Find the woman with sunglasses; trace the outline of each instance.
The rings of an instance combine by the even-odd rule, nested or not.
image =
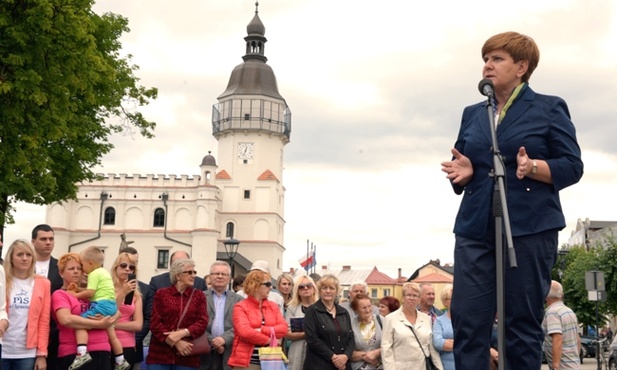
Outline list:
[[[243,285],[247,298],[234,306],[233,317],[234,337],[232,347],[232,352],[228,361],[228,365],[235,369],[244,369],[257,370],[261,369],[258,352],[259,348],[269,346],[272,331],[278,340],[287,334],[287,325],[277,304],[267,299],[272,286],[270,275],[266,272],[259,270],[253,270],[247,275]]]
[[[191,368],[197,369],[200,364],[200,355],[191,355],[192,345],[187,339],[199,338],[206,331],[208,320],[205,293],[193,287],[197,274],[194,261],[190,259],[180,259],[172,263],[169,274],[172,283],[170,287],[157,290],[154,297],[150,326],[151,334],[150,348],[146,361],[149,370],[175,370]]]
[[[306,309],[313,304],[319,299],[314,281],[308,276],[301,275],[296,278],[293,285],[292,297],[287,309],[285,316],[289,329],[286,338],[291,341],[288,353],[289,363],[288,370],[302,370],[306,353],[306,343],[303,323]]]
[[[137,257],[128,253],[122,252],[117,257],[112,266],[112,277],[117,298],[116,301],[121,316],[115,326],[116,334],[122,345],[124,358],[132,368],[136,361],[136,345],[135,334],[142,329],[143,323],[143,303],[141,293],[137,287],[136,272]],[[128,276],[132,274],[131,279]]]

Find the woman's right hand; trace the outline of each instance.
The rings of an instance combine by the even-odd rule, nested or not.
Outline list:
[[[441,163],[442,169],[443,172],[448,173],[446,177],[454,183],[460,186],[466,186],[471,180],[473,173],[473,166],[470,160],[465,156],[460,153],[457,149],[453,148],[451,152],[454,158],[452,161],[446,161]]]
[[[115,316],[103,316],[98,314],[94,316],[90,316],[89,319],[96,320],[99,327],[97,328],[102,329],[106,329],[112,326],[116,323],[117,319]]]

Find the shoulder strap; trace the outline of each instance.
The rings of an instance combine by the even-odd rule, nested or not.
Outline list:
[[[181,315],[177,325],[177,329],[179,329],[182,322],[184,318],[190,304],[193,294],[195,291],[195,289],[193,289],[190,295],[186,305]],[[180,293],[181,295],[184,293]]]
[[[383,327],[381,317],[380,315],[376,315],[376,319],[378,323],[380,328],[383,329]]]
[[[417,341],[422,352],[426,359],[427,358],[430,356],[427,356],[423,349],[423,348],[416,334],[414,329],[410,325],[409,329],[410,328],[413,334]]]

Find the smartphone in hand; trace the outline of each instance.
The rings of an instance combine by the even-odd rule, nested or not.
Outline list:
[[[134,292],[132,291],[126,295],[124,302],[125,305],[129,305],[132,303],[134,295]],[[131,272],[128,276],[128,281],[134,280],[136,279],[136,275],[132,273]]]

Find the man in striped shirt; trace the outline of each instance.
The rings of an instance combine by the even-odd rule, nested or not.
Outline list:
[[[546,299],[547,306],[542,325],[545,335],[545,339],[543,343],[543,348],[550,370],[567,369],[575,369],[580,370],[580,360],[579,356],[580,348],[580,338],[578,334],[578,327],[577,318],[574,312],[563,303],[563,288],[559,282],[552,281],[550,290]]]

